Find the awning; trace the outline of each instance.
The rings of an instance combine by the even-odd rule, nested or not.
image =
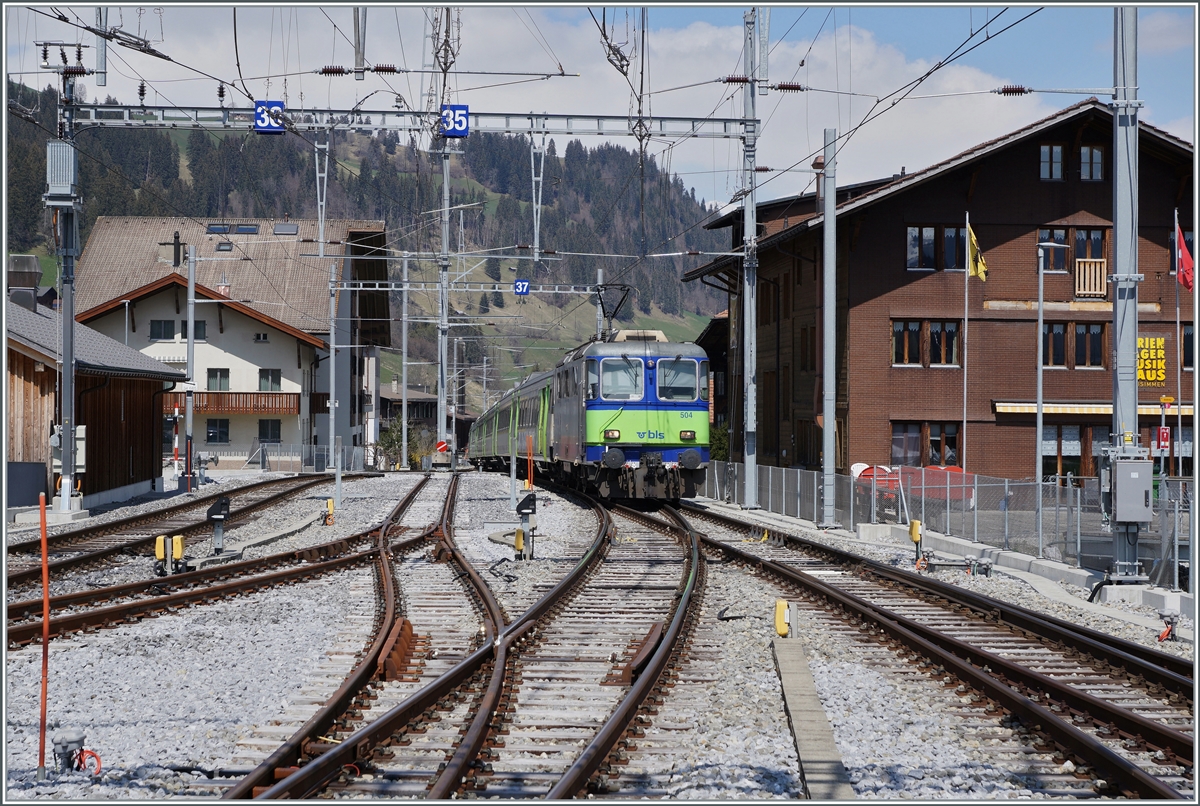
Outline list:
[[[1111,403],[1043,403],[1043,413],[1049,415],[1083,415],[1112,416],[1113,407]],[[1037,409],[1036,402],[1008,402],[994,401],[995,413],[1000,414],[1036,414]],[[1138,407],[1138,416],[1152,416],[1161,415],[1162,405],[1141,403]],[[1184,404],[1180,406],[1172,405],[1167,412],[1169,417],[1177,416],[1181,407],[1183,417],[1193,417],[1193,404]]]
[[[686,283],[698,279],[705,284],[729,293],[736,294],[740,292],[741,274],[741,256],[723,256],[702,266],[684,273],[681,279]]]

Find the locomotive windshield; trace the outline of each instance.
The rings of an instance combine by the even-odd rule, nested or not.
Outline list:
[[[601,395],[605,400],[640,400],[643,396],[643,366],[640,359],[633,359],[623,356],[619,358],[606,358],[601,361]]]
[[[661,400],[672,401],[694,401],[697,397],[697,382],[698,366],[696,361],[687,359],[680,359],[670,360],[664,359],[658,362],[658,395]]]

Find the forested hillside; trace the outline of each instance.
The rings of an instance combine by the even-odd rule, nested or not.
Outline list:
[[[311,142],[295,134],[276,136],[145,130],[90,130],[77,134],[83,203],[82,240],[98,215],[146,215],[315,217],[317,209]],[[680,180],[661,171],[652,156],[640,170],[637,152],[605,143],[591,148],[575,139],[563,147],[550,140],[545,160],[540,242],[546,250],[628,256],[690,249],[713,251],[726,248],[727,232],[709,232],[698,225],[706,215],[703,204]],[[431,213],[441,206],[441,156],[419,150],[412,139],[387,133],[374,136],[365,128],[335,134],[327,213],[332,218],[384,219],[394,248],[425,252],[440,248],[440,229]],[[456,251],[460,224],[465,247],[513,254],[512,246],[533,242],[529,138],[475,133],[460,144],[462,152],[451,159],[451,205],[479,204],[455,216],[452,243]],[[9,252],[27,251],[50,242],[49,216],[40,203],[45,181],[45,140],[56,131],[56,90],[35,91],[9,82],[10,97],[36,114],[37,125],[10,114],[8,140]],[[715,292],[699,283],[684,285],[677,280],[682,270],[697,265],[701,258],[623,258],[571,256],[524,271],[532,281],[592,283],[601,265],[609,279],[635,286],[634,305],[646,314],[656,307],[664,314],[716,313],[725,303]],[[500,275],[499,266],[492,264],[487,274]]]

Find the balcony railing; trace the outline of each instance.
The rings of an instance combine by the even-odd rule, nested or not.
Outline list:
[[[193,396],[194,412],[198,414],[235,414],[298,415],[300,411],[300,393],[264,392],[195,392]],[[185,393],[171,392],[163,395],[163,413],[172,413],[177,406],[181,412],[185,406]]]
[[[1106,259],[1076,259],[1075,264],[1075,296],[1087,298],[1105,298],[1107,294],[1107,272]]]

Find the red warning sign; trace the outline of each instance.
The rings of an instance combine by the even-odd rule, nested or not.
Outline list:
[[[437,441],[436,448],[437,452],[448,452],[448,444],[444,441]]]

